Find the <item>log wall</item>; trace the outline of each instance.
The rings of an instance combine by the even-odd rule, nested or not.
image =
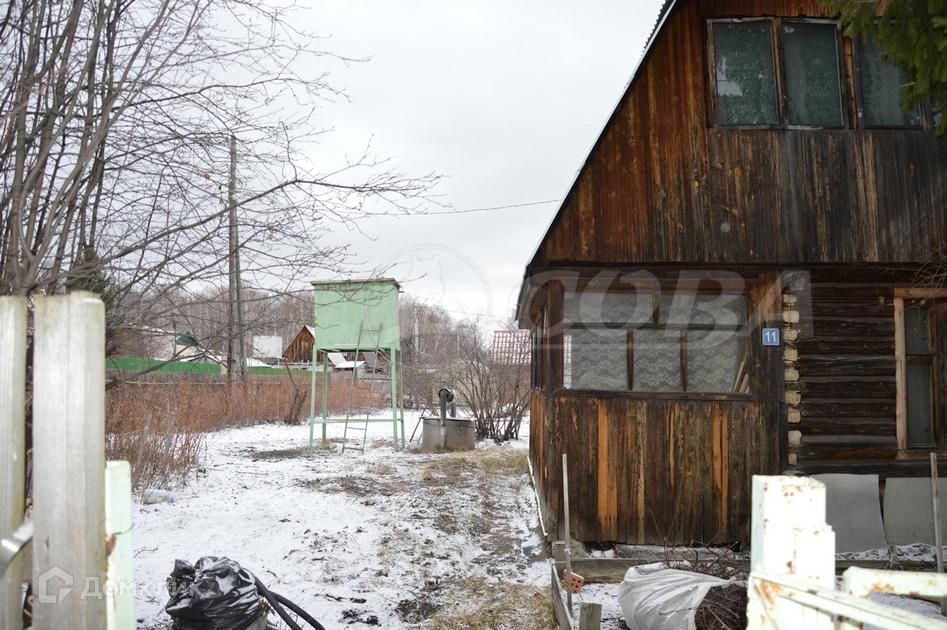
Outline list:
[[[896,427],[895,334],[893,288],[813,284],[811,291],[811,315],[802,322],[798,364],[801,399],[801,421],[798,426],[802,436],[798,452],[798,467],[808,473],[837,470],[848,472],[869,468],[876,472],[879,463],[894,461],[898,453]]]

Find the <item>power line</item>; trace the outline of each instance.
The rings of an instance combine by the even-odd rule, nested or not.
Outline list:
[[[447,215],[466,214],[470,213],[487,212],[527,207],[536,206],[554,203],[559,203],[561,199],[550,199],[552,200],[537,201],[488,207],[474,208],[458,210],[449,210],[429,212],[419,212],[406,215],[404,216],[424,216]]]

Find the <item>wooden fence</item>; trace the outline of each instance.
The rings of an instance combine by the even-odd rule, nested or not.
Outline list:
[[[870,593],[902,594],[935,599],[947,596],[947,578],[943,574],[850,568],[843,573],[842,589],[837,591],[835,581],[835,533],[825,521],[825,486],[821,482],[805,477],[773,476],[754,476],[751,563],[751,572],[748,583],[748,630],[774,630],[778,628],[803,628],[807,630],[854,629],[866,624],[882,629],[935,628],[947,629],[946,622],[868,600]]]
[[[132,572],[130,471],[127,462],[105,462],[104,448],[105,357],[104,352],[104,306],[93,294],[78,292],[70,295],[38,298],[33,311],[32,446],[32,508],[33,544],[13,559],[8,567],[0,567],[0,629],[21,629],[22,584],[29,579],[33,586],[33,629],[42,630],[77,628],[96,630],[135,628],[135,587]],[[25,409],[28,308],[25,298],[1,297],[0,304],[0,538],[8,539],[24,520],[24,476],[27,459]]]

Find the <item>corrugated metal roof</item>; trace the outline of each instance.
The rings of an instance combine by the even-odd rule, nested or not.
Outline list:
[[[649,43],[656,33],[663,19],[675,3],[675,0],[665,0],[659,12],[648,38]],[[647,49],[649,46],[646,46]]]

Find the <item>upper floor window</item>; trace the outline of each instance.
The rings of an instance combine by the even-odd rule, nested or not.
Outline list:
[[[837,28],[834,24],[784,21],[780,26],[787,107],[786,112],[787,122],[792,125],[831,127],[843,127],[844,121]]]
[[[859,126],[865,128],[926,128],[936,125],[941,114],[930,112],[928,107],[905,109],[901,89],[906,80],[905,73],[895,65],[884,60],[878,47],[871,42],[860,40],[853,41],[854,55],[849,65],[843,61],[841,36],[836,22],[810,19],[749,18],[709,20],[710,69],[715,123],[720,126],[782,128],[845,128],[850,126],[845,85],[855,85],[854,104],[859,114]],[[843,80],[850,73],[852,81]]]
[[[863,40],[857,40],[856,44],[858,81],[863,122],[865,127],[921,127],[921,113],[918,109],[908,110],[904,107],[901,89],[906,80],[905,73],[897,66],[882,59],[880,49],[873,43]]]
[[[838,31],[834,23],[760,19],[741,21],[717,21],[711,22],[717,124],[725,126],[802,126],[843,127],[845,121],[843,112]]]
[[[772,50],[772,30],[770,21],[743,23],[714,23],[714,39],[717,109],[717,122],[722,125],[775,125],[777,121],[777,109],[776,76]]]

